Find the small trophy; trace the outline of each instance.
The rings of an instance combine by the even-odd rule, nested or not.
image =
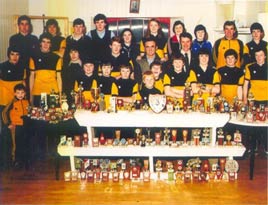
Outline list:
[[[91,94],[94,99],[94,100],[91,105],[91,111],[95,112],[99,110],[99,104],[98,100],[100,95],[100,88],[91,88]]]
[[[223,136],[224,133],[222,128],[221,128],[217,131],[218,137],[218,145],[223,145],[224,139],[224,134]]]
[[[77,106],[77,109],[83,109],[84,99],[83,91],[84,89],[82,85],[82,81],[79,85],[78,90],[78,94],[76,104],[77,104],[76,108]]]
[[[169,145],[169,141],[170,135],[169,137],[170,129],[166,128],[165,128],[163,132],[164,132],[164,143],[165,145]]]
[[[191,105],[191,87],[189,82],[186,82],[185,85],[184,93],[183,104],[183,108],[184,112],[188,111],[188,110]]]
[[[187,129],[183,129],[182,132],[182,136],[184,145],[187,145],[188,131]]]
[[[192,132],[194,141],[194,145],[197,146],[200,144],[200,136],[201,130],[199,129],[193,129]]]
[[[65,93],[62,94],[61,103],[61,108],[64,114],[67,114],[69,107],[68,103],[67,102],[67,95],[66,97]]]
[[[59,102],[58,103],[59,97],[59,95],[55,93],[54,89],[52,89],[50,94],[49,97],[49,104],[51,108],[54,108],[58,106]]]
[[[203,129],[203,141],[205,145],[209,145],[210,141],[210,137],[209,139],[210,135],[210,128],[207,128]]]

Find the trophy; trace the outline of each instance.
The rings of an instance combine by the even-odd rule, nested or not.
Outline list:
[[[76,93],[73,89],[70,93],[72,101],[71,99],[72,103],[71,101],[71,110],[74,112],[76,109],[75,99],[76,97]]]
[[[187,145],[188,131],[187,129],[183,129],[182,132],[182,136],[184,145]]]
[[[167,128],[165,128],[164,131],[164,143],[165,145],[169,145],[169,139],[170,135],[169,137],[170,130]]]
[[[210,141],[209,136],[210,138],[210,128],[206,128],[204,129],[203,130],[203,141],[205,145],[209,145]]]
[[[75,106],[79,109],[82,109],[83,107],[84,102],[84,98],[83,91],[84,89],[82,85],[82,81],[79,85],[78,90],[77,101],[76,102],[77,106]]]
[[[100,94],[100,88],[91,88],[91,95],[94,99],[94,100],[91,105],[91,111],[98,111],[99,109],[99,105],[98,101]]]
[[[55,93],[54,89],[52,89],[50,94],[49,97],[49,104],[51,108],[54,108],[58,106],[59,102],[58,103],[59,97],[59,95]]]
[[[224,137],[224,133],[222,128],[221,128],[217,131],[218,137],[218,145],[223,145]]]
[[[66,97],[65,93],[62,94],[61,103],[61,108],[64,114],[66,114],[68,111],[69,106],[67,102],[67,95]]]
[[[191,108],[191,87],[189,82],[186,82],[185,85],[184,93],[183,104],[183,109],[185,113],[189,108],[190,106]]]
[[[198,146],[200,143],[200,131],[201,133],[200,129],[194,129],[193,128],[192,133],[194,140],[194,145]]]

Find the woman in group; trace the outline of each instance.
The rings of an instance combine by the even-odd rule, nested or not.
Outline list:
[[[158,54],[161,60],[162,61],[164,62],[168,60],[167,44],[167,40],[165,36],[164,35],[160,22],[157,19],[153,18],[149,20],[146,33],[144,37],[143,36],[142,41],[140,44],[140,51],[141,55],[139,57],[140,60],[142,56],[143,56],[145,52],[144,43],[148,38],[153,39],[156,41],[157,47],[156,53]]]
[[[132,30],[130,28],[126,28],[121,32],[120,37],[122,41],[121,46],[122,44],[121,53],[127,55],[130,61],[131,59],[133,63],[134,62],[135,62],[137,58],[140,54],[140,51],[139,46],[136,42],[136,40]]]
[[[48,19],[46,23],[45,30],[47,33],[51,34],[52,38],[51,47],[51,51],[57,54],[61,57],[63,57],[65,51],[66,43],[65,38],[61,36],[60,28],[57,21],[54,19]]]
[[[179,20],[178,20],[174,22],[172,30],[174,34],[173,36],[168,39],[168,52],[170,56],[176,54],[180,53],[181,46],[180,43],[180,34],[184,32],[186,32],[186,30],[185,26],[183,22]]]

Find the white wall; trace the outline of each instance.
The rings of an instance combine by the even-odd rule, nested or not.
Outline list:
[[[180,17],[184,17],[184,22],[189,32],[193,34],[194,27],[198,24],[201,23],[206,26],[209,33],[209,38],[212,43],[222,34],[220,34],[214,31],[216,27],[222,29],[222,26],[225,20],[235,20],[247,27],[253,22],[258,20],[258,12],[268,12],[268,3],[264,0],[183,0],[140,0],[140,12],[137,14],[129,13],[129,8],[130,0],[56,0],[29,0],[29,13],[32,15],[40,15],[44,14],[48,16],[62,16],[69,17],[70,25],[74,18],[81,17],[79,18],[85,19],[88,31],[92,26],[92,18],[98,13],[103,13],[108,17],[174,17],[172,18]]]

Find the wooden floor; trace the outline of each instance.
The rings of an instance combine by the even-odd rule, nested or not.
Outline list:
[[[63,172],[70,169],[68,158],[62,158],[61,163],[60,180],[56,182],[53,164],[51,160],[36,164],[34,171],[16,171],[12,170],[0,172],[0,205],[11,204],[42,204],[64,205],[68,204],[72,205],[79,204],[109,204],[114,205],[125,204],[129,205],[134,204],[154,204],[152,205],[163,204],[167,205],[174,204],[181,204],[185,205],[192,204],[212,204],[237,205],[241,204],[250,205],[267,205],[267,158],[263,155],[257,155],[255,163],[255,171],[253,180],[249,180],[249,159],[244,158],[238,159],[240,167],[237,182],[219,182],[197,183],[183,183],[177,184],[164,181],[139,182],[121,181],[117,183],[113,182],[104,182],[95,184],[87,182],[65,182],[63,178]]]

